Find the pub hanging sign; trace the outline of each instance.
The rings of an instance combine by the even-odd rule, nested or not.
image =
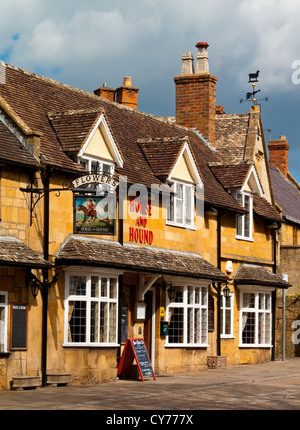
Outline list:
[[[116,195],[115,191],[119,184],[118,179],[112,175],[106,174],[89,174],[78,178],[73,181],[74,201],[74,233],[114,235],[116,227]]]
[[[94,173],[96,174],[89,174],[78,178],[72,181],[73,187],[73,188],[77,189],[82,187],[86,187],[87,185],[94,184],[107,185],[112,188],[115,189],[118,187],[119,183],[118,179],[112,175],[108,174],[100,174]]]

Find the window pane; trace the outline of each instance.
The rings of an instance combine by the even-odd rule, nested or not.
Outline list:
[[[199,287],[195,287],[195,304],[200,304],[200,289]]]
[[[168,339],[169,343],[182,343],[183,341],[183,308],[170,308],[170,316],[171,314],[168,332]]]
[[[104,163],[103,164],[103,173],[106,174],[110,174],[111,172],[111,166]]]
[[[107,307],[108,309],[108,304],[104,302],[101,302],[100,305],[100,342],[107,342],[108,326],[107,328],[108,318],[108,312]]]
[[[246,237],[250,237],[250,214],[248,213],[244,215],[244,236]]]
[[[77,295],[79,296],[86,295],[86,277],[84,276],[70,276],[69,294],[72,295]]]
[[[113,299],[117,299],[117,279],[115,278],[110,278],[110,298]]]
[[[91,279],[91,297],[99,297],[99,277],[95,276],[92,276]]]
[[[192,223],[192,187],[188,186],[186,186],[185,189],[185,212],[185,222],[187,225],[191,225]]]
[[[0,307],[0,352],[5,352],[5,309],[4,307]],[[1,297],[3,297],[2,295]]]
[[[108,279],[106,278],[101,278],[101,297],[107,297],[108,293],[107,289],[107,285]]]
[[[255,341],[255,313],[253,312],[243,312],[242,317],[243,330],[242,333],[242,342],[248,344],[253,344]]]
[[[90,328],[90,341],[93,342],[97,342],[99,341],[98,337],[99,331],[99,303],[97,302],[91,302],[91,309]]]
[[[176,183],[176,197],[175,195],[176,201],[176,219],[175,221],[179,223],[183,223],[183,186],[180,184]]]
[[[265,343],[264,337],[265,333],[265,317],[264,313],[259,313],[258,318],[259,319],[258,326],[258,343],[261,344]]]
[[[188,304],[193,304],[194,302],[194,288],[190,286],[188,288]]]
[[[225,311],[225,334],[229,335],[230,333],[231,335],[231,310],[227,309]]]
[[[271,295],[269,294],[265,294],[265,308],[266,310],[270,310],[271,308]]]
[[[208,296],[207,290],[208,292],[207,288],[201,288],[201,305],[203,306],[207,306],[207,294]]]
[[[170,221],[174,221],[174,196],[171,192],[169,196],[168,195],[167,206],[167,220]]]
[[[183,292],[182,287],[175,287],[175,298],[174,302],[179,303],[183,303]]]
[[[109,342],[115,342],[117,341],[116,332],[117,334],[116,326],[116,322],[117,310],[116,303],[110,303],[109,312]]]
[[[237,223],[237,235],[242,236],[243,236],[243,215],[239,215],[239,213],[236,217]]]
[[[255,306],[255,294],[253,293],[244,293],[243,296],[243,307],[246,308],[254,308]]]
[[[86,301],[69,301],[69,340],[72,342],[86,342]]]
[[[207,343],[207,309],[202,309],[201,320],[201,343]]]
[[[265,343],[270,345],[271,343],[271,315],[270,313],[266,313],[265,316]]]
[[[265,308],[265,295],[263,293],[259,293],[259,309],[264,310]]]
[[[194,319],[193,310],[192,308],[188,308],[188,320],[187,335],[187,339],[188,343],[194,343],[193,339],[194,333]]]

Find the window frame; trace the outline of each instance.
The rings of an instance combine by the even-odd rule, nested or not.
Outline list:
[[[178,348],[182,347],[186,348],[209,347],[208,340],[208,286],[191,281],[186,283],[182,282],[177,284],[173,284],[173,288],[182,290],[182,302],[170,302],[166,291],[166,301],[167,305],[166,314],[170,326],[170,320],[172,316],[171,309],[183,309],[183,342],[170,342],[170,337],[169,333],[166,337],[165,347],[174,347]],[[200,342],[193,341],[189,342],[189,338],[188,327],[189,323],[188,319],[189,313],[189,309],[193,310],[195,315],[195,310],[198,309],[200,314],[199,319],[199,332]],[[193,296],[195,299],[195,289],[198,288],[200,289],[199,303],[188,303],[188,297],[189,287],[193,289]],[[202,342],[203,330],[202,328],[203,314],[205,318],[205,342]],[[203,290],[205,293],[205,299],[203,304],[202,298]],[[194,323],[195,319],[193,319]],[[194,338],[195,340],[195,333]]]
[[[263,289],[255,289],[245,289],[241,290],[240,295],[240,308],[239,335],[239,347],[244,348],[254,347],[257,348],[270,348],[273,346],[272,343],[272,293],[273,289],[269,290]],[[254,341],[252,344],[251,342],[245,343],[243,341],[243,332],[245,327],[243,327],[243,314],[247,312],[253,314],[254,318]],[[264,342],[259,341],[260,330],[260,326],[259,315],[264,315],[264,319],[266,322],[266,315],[268,315],[269,321],[269,325],[268,332],[269,342],[264,341]],[[250,307],[244,306],[244,294],[254,294],[254,306]],[[259,306],[259,301],[260,295],[264,295],[264,303],[266,303],[266,295],[270,296],[269,297],[269,304],[268,309],[261,309]],[[264,331],[264,340],[265,340],[266,331]]]
[[[4,309],[4,313],[3,330],[3,351],[1,351],[1,343],[0,344],[0,354],[3,353],[7,353],[8,351],[8,292],[6,291],[0,291],[0,295],[3,295],[4,297],[4,303],[0,303],[0,308]],[[1,335],[1,329],[0,331],[0,337]],[[1,324],[1,320],[0,322]],[[1,342],[1,338],[0,341]]]
[[[168,200],[167,209],[166,224],[168,225],[186,228],[187,229],[195,230],[195,200],[194,196],[195,192],[195,186],[194,184],[176,180],[171,179],[169,182],[170,187],[174,193],[170,193]],[[178,221],[176,218],[180,199],[182,202],[182,221]],[[177,188],[178,186],[182,187],[182,198],[179,198]],[[188,203],[189,203],[189,209],[191,218],[190,223],[187,223],[188,210]],[[191,190],[189,200],[187,203],[187,189]]]
[[[114,162],[103,159],[99,157],[100,158],[85,155],[81,155],[83,156],[78,157],[78,161],[87,171],[91,173],[93,171],[92,166],[93,163],[99,163],[100,167],[99,171],[101,172],[99,173],[108,173],[109,175],[113,175],[115,170],[115,166]],[[105,165],[109,166],[109,172],[104,172],[103,165]],[[83,164],[83,163],[87,163],[87,169]]]
[[[249,209],[247,214],[237,214],[236,217],[236,239],[244,240],[249,241],[253,241],[253,196],[250,192],[242,191],[244,190],[240,190],[236,192],[235,197],[238,202],[245,208],[245,197],[249,198]],[[248,214],[249,222],[248,228],[249,230],[249,235],[245,235],[246,226],[245,228],[247,216]],[[241,233],[239,230],[239,222],[241,222]],[[239,199],[239,196],[241,196],[241,199]]]
[[[221,307],[220,305],[221,311],[221,338],[223,339],[234,338],[234,323],[233,325],[234,319],[234,293],[229,293],[230,305],[230,307],[226,306],[226,298],[223,292],[221,292]],[[224,309],[230,312],[230,333],[226,334],[225,332],[226,320],[226,313],[224,313]]]
[[[63,346],[80,347],[119,347],[118,330],[119,298],[119,274],[114,271],[106,271],[89,269],[88,271],[84,270],[78,271],[79,270],[67,271],[65,274],[65,288],[64,311],[64,339]],[[69,340],[69,316],[70,302],[86,302],[85,329],[85,341],[78,341],[74,342]],[[107,303],[108,305],[107,317],[105,326],[107,330],[106,341],[101,341],[95,342],[91,341],[91,327],[92,303],[98,303],[99,307],[98,330],[100,334],[101,324],[101,318],[100,313],[101,303]],[[99,293],[98,297],[93,297],[91,293],[92,283],[92,278],[94,277],[112,279],[116,279],[116,298],[109,298],[109,285],[107,285],[107,296],[100,296],[100,285],[99,288]],[[86,288],[85,294],[80,295],[70,294],[70,278],[78,276],[86,278],[85,288]],[[109,309],[111,304],[115,304],[115,323],[114,327],[115,333],[115,341],[110,342],[109,339]]]

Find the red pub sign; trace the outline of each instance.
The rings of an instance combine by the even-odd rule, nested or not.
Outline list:
[[[151,209],[151,203],[147,204],[142,204],[139,200],[131,198],[130,201],[129,211],[137,215],[135,226],[133,227],[129,227],[129,242],[152,245],[153,241],[153,231],[146,229],[148,220],[148,216],[151,216],[152,207]]]

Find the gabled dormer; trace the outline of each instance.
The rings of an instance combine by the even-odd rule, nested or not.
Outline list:
[[[48,116],[55,132],[64,152],[65,152],[78,162],[89,172],[107,173],[113,175],[117,166],[123,168],[123,159],[106,119],[103,109],[86,109],[84,110],[75,110],[71,111],[50,113]]]
[[[195,193],[203,190],[203,183],[194,158],[193,154],[186,137],[175,138],[155,139],[138,140],[138,142],[154,174],[170,187],[171,191],[167,206],[167,224],[187,228],[194,228],[195,214]]]
[[[215,176],[223,186],[240,204],[246,210],[246,214],[237,214],[236,231],[236,239],[253,240],[252,234],[253,230],[253,200],[255,196],[262,198],[264,194],[264,192],[258,176],[256,168],[254,164],[243,163],[227,165],[218,163],[210,166]]]

